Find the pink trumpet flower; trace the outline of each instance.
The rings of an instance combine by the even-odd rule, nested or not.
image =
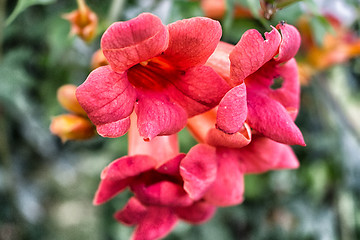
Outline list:
[[[225,94],[219,105],[217,112],[217,128],[228,134],[234,134],[244,127],[245,120],[252,129],[263,135],[281,143],[292,144],[305,145],[303,137],[300,131],[294,122],[299,109],[300,97],[300,91],[299,76],[295,59],[293,58],[300,46],[300,36],[296,28],[288,24],[280,24],[270,32],[265,33],[265,40],[257,30],[248,30],[242,37],[236,46],[220,42],[214,53],[209,59],[207,64],[217,71],[233,88]],[[272,89],[275,79],[283,80],[280,88]]]
[[[137,117],[137,124],[140,135],[146,140],[150,140],[156,136],[173,134],[179,131],[185,126],[187,118],[206,111],[216,106],[230,87],[211,67],[203,65],[216,48],[222,33],[219,22],[203,17],[197,17],[178,21],[166,26],[162,24],[159,18],[149,13],[144,13],[129,21],[113,23],[106,31],[101,40],[101,48],[110,66],[100,67],[91,72],[87,79],[77,90],[77,97],[81,105],[97,128],[99,134],[106,137],[118,137],[126,133],[130,125],[129,115],[135,110]]]
[[[239,204],[243,201],[244,187],[244,174],[262,173],[270,170],[285,169],[293,169],[298,167],[299,163],[295,155],[290,146],[273,141],[265,137],[258,136],[254,136],[250,144],[242,148],[231,148],[219,147],[215,148],[204,144],[199,144],[193,147],[180,163],[180,173],[184,182],[184,188],[192,199],[201,199],[213,205],[220,207],[230,206]]]
[[[129,155],[118,159],[108,165],[103,171],[101,175],[101,181],[95,196],[93,203],[96,205],[104,203],[123,191],[124,189],[129,187],[134,194],[123,209],[119,211],[115,214],[115,218],[122,223],[129,225],[137,225],[131,239],[145,239],[149,240],[162,238],[169,233],[179,219],[195,224],[199,224],[204,222],[211,218],[215,212],[216,207],[202,199],[194,199],[185,191],[183,186],[184,182],[180,174],[180,162],[186,155],[179,153],[178,144],[176,135],[164,136],[157,137],[149,142],[144,142],[140,136],[135,126],[132,126],[129,131]]]

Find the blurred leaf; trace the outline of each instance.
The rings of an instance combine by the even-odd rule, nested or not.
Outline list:
[[[39,4],[44,5],[52,3],[56,1],[57,0],[18,0],[17,4],[15,8],[11,14],[6,21],[6,25],[8,26],[9,25],[15,20],[18,15],[29,7],[33,5],[35,5]]]
[[[324,37],[325,34],[331,32],[329,33],[334,33],[334,29],[333,28],[324,16],[320,15],[317,15],[311,19],[311,24],[312,31],[314,38],[315,41],[318,46],[322,46],[323,45]]]

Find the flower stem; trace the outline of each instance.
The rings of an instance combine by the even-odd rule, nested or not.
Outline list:
[[[124,0],[113,0],[110,6],[107,19],[109,23],[112,23],[118,20],[122,12],[125,2]]]
[[[3,40],[4,36],[3,31],[5,28],[5,22],[6,4],[6,0],[0,0],[0,61],[1,63],[3,53],[2,50]]]

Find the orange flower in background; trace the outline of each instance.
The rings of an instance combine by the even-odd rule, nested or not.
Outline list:
[[[201,7],[204,13],[204,16],[214,19],[219,19],[223,18],[227,10],[226,0],[201,0]],[[253,17],[249,9],[242,6],[238,4],[234,4],[233,14],[235,18],[246,17]]]
[[[109,64],[103,53],[101,49],[99,49],[92,55],[91,64],[91,69],[93,70],[101,66],[104,66]]]
[[[63,18],[67,20],[71,23],[71,29],[70,33],[73,35],[77,35],[84,40],[84,41],[89,42],[95,37],[97,29],[98,24],[98,20],[97,16],[86,4],[84,0],[77,0],[78,5],[78,9],[71,12],[63,15]]]
[[[75,93],[76,87],[75,85],[67,84],[59,88],[57,92],[57,97],[59,102],[62,107],[72,113],[69,113],[60,115],[53,118],[50,126],[50,130],[52,134],[56,135],[61,138],[62,142],[65,142],[69,140],[82,140],[89,139],[95,135],[95,129],[93,124],[89,120],[85,112],[79,104],[76,98]]]
[[[351,58],[360,55],[360,39],[349,29],[342,25],[338,19],[327,15],[327,19],[333,28],[334,29],[333,33],[328,32],[324,35],[321,47],[317,45],[312,37],[311,28],[309,18],[302,17],[299,21],[299,30],[303,38],[303,42],[302,46],[305,53],[305,60],[299,63],[300,80],[302,84],[308,83],[311,77],[311,76],[336,64],[347,62]]]
[[[61,138],[62,142],[65,142],[69,140],[82,140],[89,139],[95,135],[94,127],[90,121],[83,117],[77,115],[71,114],[63,114],[53,118],[50,126],[50,130],[52,134],[56,135]]]

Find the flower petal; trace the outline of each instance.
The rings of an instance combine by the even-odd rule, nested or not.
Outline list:
[[[207,202],[216,206],[222,206],[220,207],[235,205],[240,203],[243,201],[244,185],[243,173],[242,173],[240,164],[237,159],[236,155],[232,154],[232,150],[228,148],[218,149],[217,159],[218,163],[217,178],[206,193],[204,198]]]
[[[109,200],[125,189],[129,184],[132,180],[132,178],[127,178],[120,180],[102,179],[95,194],[95,196],[93,200],[93,204],[95,205],[99,205]]]
[[[214,214],[216,210],[216,207],[206,202],[202,201],[199,201],[188,207],[176,208],[175,207],[175,212],[178,217],[193,224],[201,224],[209,220]]]
[[[230,83],[230,61],[229,56],[230,52],[234,49],[235,46],[231,44],[224,42],[220,41],[215,50],[214,53],[210,56],[205,65],[209,66],[215,70],[226,82]]]
[[[183,153],[180,153],[175,157],[169,160],[162,165],[157,168],[156,170],[157,172],[169,175],[174,175],[172,176],[180,177],[180,174],[179,169],[181,160],[187,155]]]
[[[248,119],[249,125],[263,135],[272,139],[278,142],[292,145],[295,144],[305,146],[305,143],[301,132],[295,124],[286,109],[278,102],[274,100],[263,94],[248,90],[247,100],[248,102]]]
[[[285,62],[289,60],[295,56],[300,46],[301,41],[301,37],[299,32],[298,31],[294,26],[287,24],[278,24],[275,28],[280,29],[282,37],[281,43],[279,49],[279,53],[275,60],[281,63],[281,62]]]
[[[108,124],[97,125],[96,129],[99,135],[100,135],[103,137],[115,138],[119,137],[123,135],[127,132],[130,127],[130,117],[129,117],[122,119],[115,122],[107,123]]]
[[[134,177],[145,171],[152,169],[156,166],[157,162],[156,160],[150,157],[143,155],[144,156],[139,155],[135,156],[126,156],[118,159],[114,161],[110,164],[102,171],[101,178],[102,180],[95,195],[94,204],[97,205],[107,201],[119,193],[127,187],[134,179]]]
[[[299,167],[300,165],[300,164],[294,152],[290,146],[284,145],[281,152],[280,159],[277,163],[275,167],[277,168],[275,169],[295,169]]]
[[[123,22],[117,22],[111,25],[104,33],[101,40],[101,48],[112,69],[117,72],[122,72],[139,63],[157,56],[167,48],[169,37],[168,31],[166,26],[162,24],[159,18],[149,13],[144,13],[131,20]]]
[[[223,131],[214,128],[209,130],[207,135],[206,142],[207,144],[218,147],[239,148],[241,148],[249,144],[251,140],[251,129],[247,123],[244,123],[243,127],[237,132],[233,134],[228,134],[223,132]]]
[[[181,20],[168,25],[169,33],[169,44],[168,48],[164,53],[164,57],[173,62],[178,68],[183,69],[204,64],[214,51],[220,39],[222,32],[220,23],[211,19],[202,17],[195,17],[193,18]]]
[[[128,201],[126,205],[121,210],[116,212],[114,216],[116,220],[127,225],[134,225],[140,223],[146,215],[147,213],[147,207],[144,206],[139,200],[134,197],[131,197]]]
[[[146,155],[136,155],[134,156],[128,156],[122,157],[114,161],[107,166],[103,171],[101,177],[102,179],[115,180],[121,180],[130,177],[136,176],[143,172],[154,169],[158,162],[153,158]]]
[[[260,173],[265,172],[271,170],[287,168],[295,168],[299,166],[297,159],[291,148],[287,145],[276,142],[264,137],[255,137],[249,145],[244,148],[238,150],[237,152],[243,166],[244,173]]]
[[[192,205],[193,201],[184,190],[181,185],[165,180],[157,182],[152,184],[148,182],[142,178],[131,184],[131,189],[134,193],[137,198],[143,203],[149,205],[154,205],[169,206],[174,207],[178,206],[182,207]]]
[[[183,179],[184,183],[184,188],[191,198],[195,200],[198,200],[203,197],[203,196],[206,191],[215,180],[216,179],[217,165],[215,151],[216,149],[204,144],[199,144],[190,149],[190,150],[184,159],[180,162],[180,173]]]
[[[170,135],[176,133],[182,129],[186,125],[187,115],[184,109],[175,103],[170,101],[166,95],[162,95],[154,93],[147,92],[140,95],[137,105],[135,109],[138,118],[137,123],[140,135],[146,139],[150,140],[156,136],[161,135]]]
[[[233,88],[228,92],[226,94],[221,101],[218,108],[217,115],[217,128],[225,132],[225,133],[232,134],[239,131],[243,125],[246,119],[247,115],[246,91],[245,84],[243,83]]]
[[[264,64],[275,56],[278,50],[281,39],[280,33],[275,28],[270,32],[265,34],[266,41],[264,40],[261,34],[257,30],[253,29],[246,31],[242,36],[240,40],[230,54],[230,59],[231,63],[230,72],[231,80],[235,85],[241,84],[246,77],[253,73],[257,70]]]
[[[131,240],[154,240],[162,238],[166,236],[175,226],[177,222],[177,218],[175,214],[172,209],[165,207],[149,206],[148,210],[146,215],[135,229],[133,234]]]
[[[216,106],[220,101],[226,92],[230,90],[230,86],[211,68],[206,66],[197,66],[199,67],[194,67],[187,70],[180,80],[171,82],[178,91],[169,92],[171,97],[172,98],[187,111],[189,117],[202,113]]]
[[[110,67],[104,66],[105,67],[100,67],[92,71],[84,83],[77,88],[76,92],[76,96],[81,106],[87,113],[91,121],[96,125],[101,125],[111,123],[128,117],[133,110],[134,105],[136,98],[136,94],[135,89],[131,86],[126,77],[126,74],[119,74],[112,71]]]

